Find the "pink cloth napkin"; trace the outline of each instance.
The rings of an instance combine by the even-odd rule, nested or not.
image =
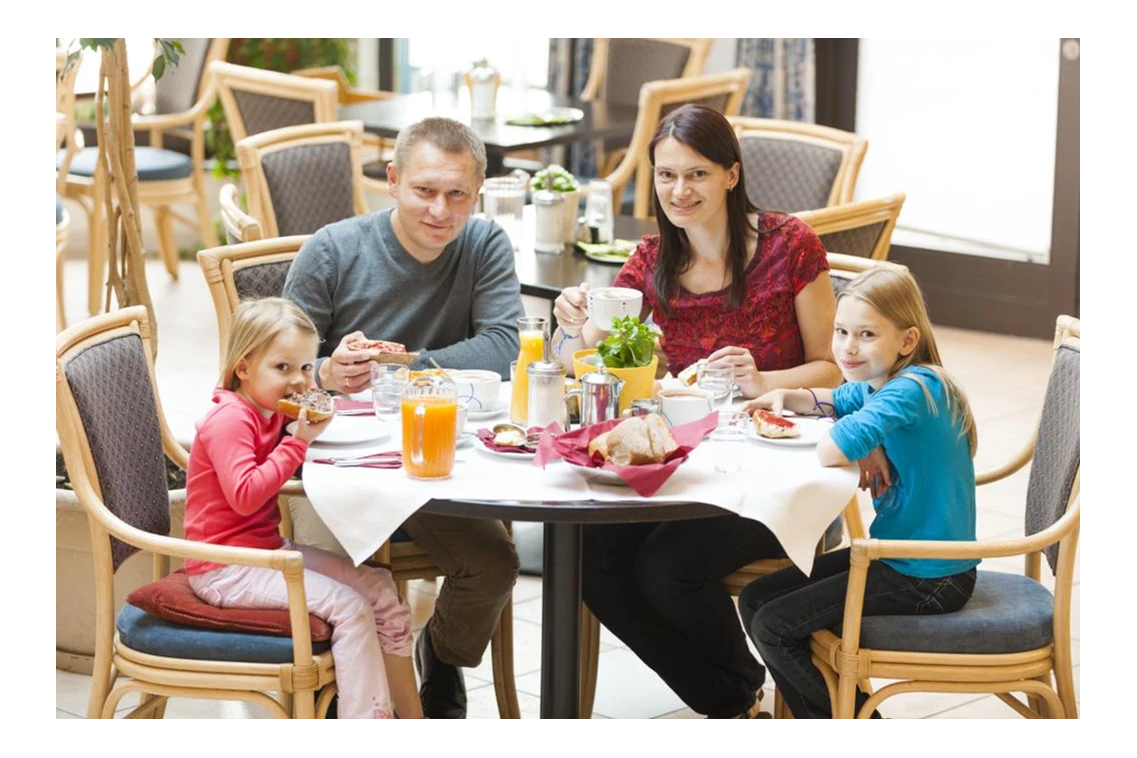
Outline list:
[[[402,455],[400,451],[389,451],[366,456],[349,456],[342,458],[332,458],[314,459],[310,462],[321,464],[334,465],[340,460],[342,466],[349,461],[351,466],[385,469],[399,469],[402,465]]]
[[[337,397],[334,401],[334,408],[336,413],[349,413],[352,415],[374,415],[373,403],[370,401],[353,400],[346,397]]]
[[[702,419],[671,428],[671,433],[679,447],[667,457],[664,463],[629,466],[619,466],[603,460],[598,452],[590,458],[587,449],[592,439],[616,426],[626,419],[618,419],[594,424],[571,431],[562,433],[556,424],[549,426],[549,433],[542,437],[533,464],[539,466],[561,459],[578,466],[608,470],[617,474],[642,497],[650,497],[668,480],[689,454],[717,425],[718,411],[713,411]]]
[[[533,454],[534,450],[528,447],[509,446],[499,445],[494,442],[495,435],[493,431],[487,428],[477,429],[477,436],[487,448],[495,452],[510,454]],[[531,432],[537,430],[535,427],[528,430]]]

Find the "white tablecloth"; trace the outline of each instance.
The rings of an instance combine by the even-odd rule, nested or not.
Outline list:
[[[808,574],[811,570],[817,541],[855,493],[858,478],[855,467],[825,468],[818,464],[814,448],[779,447],[756,440],[747,441],[747,470],[733,475],[714,472],[712,442],[707,438],[652,498],[641,498],[631,488],[592,481],[562,461],[540,468],[532,465],[532,459],[491,454],[469,445],[458,450],[452,476],[444,480],[425,481],[410,479],[402,469],[390,470],[306,463],[303,474],[304,488],[317,513],[357,564],[371,556],[404,520],[431,499],[527,500],[560,501],[677,501],[710,503],[768,525],[795,564]],[[308,460],[399,449],[400,437],[397,421],[386,425],[389,436],[373,442],[351,445],[311,445]],[[466,427],[471,431],[506,420],[506,413],[489,420],[471,420]],[[502,393],[507,399],[509,388],[505,383]]]

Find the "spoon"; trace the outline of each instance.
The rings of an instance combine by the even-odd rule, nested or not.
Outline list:
[[[508,422],[503,422],[493,426],[492,430],[495,435],[505,432],[512,432],[520,436],[524,441],[520,444],[510,445],[516,447],[522,447],[535,448],[540,440],[540,433],[529,434],[521,425]]]

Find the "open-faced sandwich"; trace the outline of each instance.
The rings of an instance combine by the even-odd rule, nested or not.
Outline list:
[[[693,386],[697,383],[699,370],[708,363],[708,359],[700,359],[689,366],[679,373],[677,378],[686,386]]]
[[[798,437],[800,433],[798,423],[778,415],[769,410],[763,409],[757,409],[752,416],[753,422],[759,435],[768,438],[785,438]]]
[[[311,389],[302,393],[294,393],[289,396],[278,401],[278,410],[290,418],[298,418],[302,408],[306,408],[309,421],[320,421],[331,417],[334,413],[334,402],[331,395],[321,389]]]
[[[608,431],[595,437],[590,443],[588,449],[590,456],[598,451],[605,460],[617,465],[638,465],[664,462],[668,455],[679,448],[662,417],[657,414],[649,414],[645,416],[630,417]]]
[[[396,363],[407,365],[414,363],[418,358],[418,353],[409,353],[403,344],[395,342],[382,340],[358,340],[348,343],[347,347],[352,350],[368,352],[371,360],[386,363]]]

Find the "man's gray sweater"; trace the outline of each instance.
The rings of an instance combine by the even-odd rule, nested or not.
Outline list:
[[[519,352],[517,319],[524,315],[511,243],[502,227],[481,219],[470,219],[454,242],[447,246],[439,258],[428,264],[419,263],[400,244],[392,227],[390,209],[338,221],[319,230],[303,245],[287,276],[282,296],[296,302],[313,320],[322,338],[319,356],[330,356],[344,335],[360,329],[368,338],[396,341],[421,354],[413,368],[429,367],[428,355],[444,367],[494,370],[509,380],[509,364]]]

